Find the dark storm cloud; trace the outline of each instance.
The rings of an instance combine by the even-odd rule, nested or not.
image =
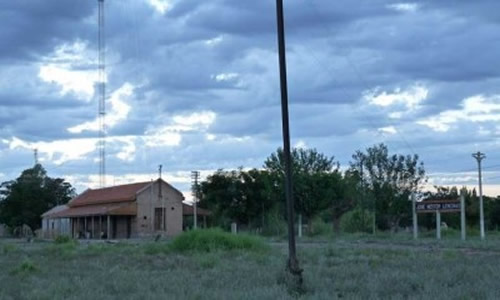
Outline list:
[[[454,160],[470,152],[471,143],[477,143],[492,151],[497,136],[493,122],[479,124],[464,121],[443,134],[415,122],[451,109],[460,109],[463,99],[479,94],[492,95],[499,94],[499,69],[496,57],[500,50],[500,24],[497,12],[500,5],[497,1],[417,1],[416,5],[398,6],[393,1],[371,0],[360,1],[294,0],[285,2],[286,14],[290,109],[293,143],[302,142],[336,157],[346,164],[354,151],[385,141],[393,151],[405,153],[415,151],[431,163],[430,168],[439,169],[439,147],[453,154]],[[214,111],[216,121],[204,131],[183,133],[180,146],[147,148],[136,140],[135,161],[125,162],[115,157],[128,143],[115,141],[109,145],[110,173],[131,173],[154,169],[160,160],[175,170],[245,166],[260,166],[264,158],[281,145],[280,103],[276,41],[275,5],[273,1],[197,0],[178,0],[163,16],[145,1],[121,1],[107,0],[106,7],[108,94],[129,82],[135,87],[134,95],[123,101],[132,108],[126,120],[109,129],[110,136],[142,135],[147,130],[172,123],[172,117],[202,111]],[[4,41],[0,50],[2,69],[9,68],[17,72],[0,72],[0,138],[16,136],[33,142],[96,136],[95,132],[69,134],[67,128],[93,120],[96,116],[96,97],[82,101],[72,92],[61,95],[59,84],[40,81],[37,68],[46,63],[63,63],[52,56],[56,47],[79,40],[87,45],[85,51],[91,61],[76,62],[64,61],[64,67],[73,70],[94,70],[97,53],[96,1],[25,1],[7,1],[0,5],[0,38]],[[416,84],[428,90],[428,96],[416,107],[410,109],[403,101],[383,107],[369,103],[363,96],[369,91],[392,93],[410,91]],[[96,172],[93,153],[84,159],[71,161],[56,172],[89,174]],[[31,160],[31,151],[11,150],[8,160]],[[398,134],[380,133],[382,127],[393,127]],[[491,131],[488,135],[476,136],[479,127]],[[401,112],[401,119],[388,118],[392,112]],[[7,161],[6,157],[0,148],[0,165]],[[215,141],[206,140],[205,133],[215,134]],[[474,136],[468,143],[463,136]],[[448,169],[452,163],[442,163]]]
[[[0,47],[0,60],[35,60],[48,53],[62,42],[74,40],[76,38],[87,38],[88,36],[85,30],[88,26],[81,21],[91,15],[95,9],[95,4],[91,1],[40,0],[20,0],[18,1],[3,1],[1,5],[0,14],[1,25],[0,30],[0,39],[2,42],[2,47]]]

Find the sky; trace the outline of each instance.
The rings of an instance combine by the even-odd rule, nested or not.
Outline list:
[[[471,154],[480,150],[488,156],[482,161],[485,194],[500,195],[500,156],[497,152],[500,132],[500,2],[495,0],[473,1],[432,1],[404,2],[376,0],[285,0],[285,16],[290,112],[291,142],[294,147],[315,148],[338,161],[343,168],[347,167],[353,152],[384,142],[392,154],[418,154],[425,165],[429,185],[477,186],[477,163]],[[228,169],[262,167],[264,160],[282,144],[275,1],[200,0],[105,0],[106,71],[106,159],[107,185],[157,179],[159,165],[163,165],[163,177],[189,197],[190,171],[199,170],[204,177],[220,168]],[[51,177],[65,177],[79,192],[98,185],[98,88],[97,1],[37,0],[20,0],[0,2],[0,182],[13,179],[34,164],[34,149],[38,149],[38,158]]]

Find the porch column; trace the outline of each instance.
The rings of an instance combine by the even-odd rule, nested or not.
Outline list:
[[[88,229],[87,222],[87,216],[85,216],[84,219],[84,236],[86,240],[87,237],[87,233]]]
[[[102,216],[99,215],[99,233],[98,233],[99,235],[99,239],[102,239],[102,234],[101,236],[102,230]]]
[[[111,239],[111,220],[110,215],[107,215],[107,238],[108,240]]]

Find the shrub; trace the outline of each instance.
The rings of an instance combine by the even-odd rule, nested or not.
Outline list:
[[[262,234],[265,236],[279,236],[286,235],[287,233],[287,224],[277,211],[273,210],[270,212],[266,213],[264,226],[262,230]]]
[[[11,271],[11,274],[28,274],[33,273],[38,271],[39,269],[31,260],[27,259],[25,259],[19,266]]]
[[[359,232],[371,232],[372,228],[373,216],[369,211],[365,210],[364,213],[362,211],[359,207],[344,214],[341,218],[340,222],[340,226],[342,231],[350,233]],[[364,214],[364,218],[363,219],[363,214]]]
[[[59,244],[69,243],[73,241],[70,236],[64,235],[60,235],[58,236],[54,239],[54,243]]]
[[[209,252],[220,250],[244,250],[259,251],[266,250],[268,247],[262,240],[255,236],[230,234],[219,229],[199,229],[186,232],[175,238],[170,245],[170,247],[173,251],[184,252],[190,251]]]
[[[309,231],[308,229],[308,235],[312,236],[325,235],[329,235],[333,234],[332,225],[327,223],[320,218],[314,218],[312,221],[312,225],[310,229]]]

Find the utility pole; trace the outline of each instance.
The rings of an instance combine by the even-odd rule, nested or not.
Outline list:
[[[481,161],[487,156],[479,151],[477,153],[473,153],[472,156],[473,157],[477,160],[478,166],[478,171],[479,191],[480,211],[480,230],[481,238],[483,241],[485,237],[484,220],[484,210],[483,206],[482,185],[482,180],[481,165]]]
[[[193,197],[193,214],[194,212],[193,219],[193,228],[196,229],[197,229],[197,211],[198,191],[198,183],[199,175],[200,175],[199,171],[192,171],[191,176],[191,177],[193,181],[192,189]]]
[[[360,203],[361,209],[361,219],[362,229],[364,232],[365,226],[365,215],[364,204],[365,200],[364,181],[364,172],[363,167],[364,161],[362,158],[361,162],[360,171],[361,183],[360,181],[361,187],[361,199]]]
[[[298,283],[302,284],[302,271],[299,266],[299,263],[296,256],[296,250],[294,226],[294,206],[292,182],[291,164],[290,143],[289,121],[288,102],[287,77],[286,64],[285,32],[284,19],[283,0],[276,0],[277,14],[277,22],[278,44],[280,76],[281,100],[282,119],[283,141],[284,147],[283,152],[285,167],[285,191],[287,206],[288,232],[289,255],[287,268],[291,275],[295,277]]]
[[[418,238],[418,218],[416,210],[416,193],[414,192],[413,191],[411,195],[412,211],[413,230],[413,236],[414,240],[417,240]]]

